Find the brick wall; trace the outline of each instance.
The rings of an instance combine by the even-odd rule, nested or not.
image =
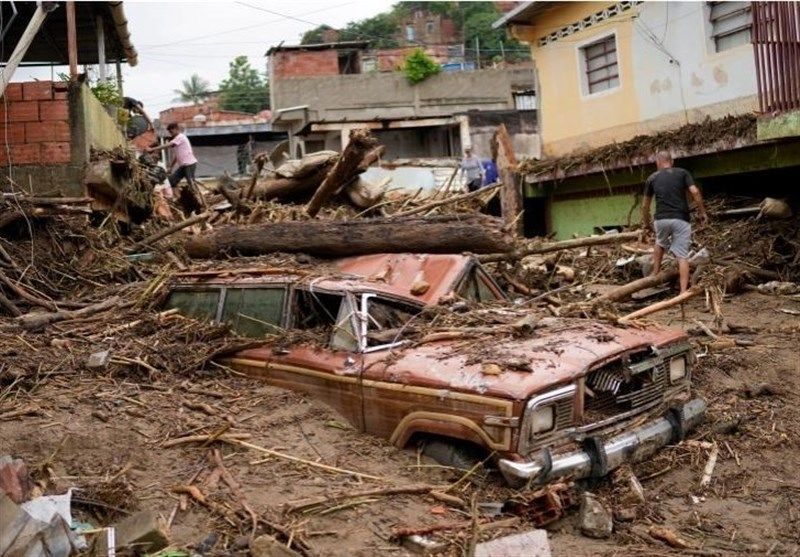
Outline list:
[[[57,165],[70,163],[71,159],[69,108],[66,83],[43,81],[15,83],[9,84],[5,91],[4,98],[0,98],[0,166],[15,165]]]
[[[275,78],[335,75],[339,75],[338,52],[335,48],[326,50],[300,51],[293,50],[273,53],[270,62],[273,68],[273,74]]]

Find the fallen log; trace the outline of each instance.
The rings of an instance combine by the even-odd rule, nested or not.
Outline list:
[[[384,253],[459,253],[463,252],[484,253],[496,253],[512,249],[512,237],[502,229],[502,222],[498,219],[484,215],[443,215],[428,217],[357,219],[350,221],[290,221],[226,227],[188,239],[185,245],[187,254],[193,258],[213,258],[236,254],[244,256],[253,256],[279,252],[290,253],[298,252],[331,257]]]
[[[251,197],[259,176],[264,166],[269,159],[268,153],[261,153],[254,158],[255,167],[250,181],[243,193],[243,198],[248,201]]]
[[[209,211],[193,216],[178,223],[153,234],[134,244],[125,250],[128,253],[134,253],[142,248],[151,244],[183,229],[206,220],[214,213]]]
[[[16,318],[17,324],[25,330],[37,330],[42,328],[49,324],[69,319],[75,319],[89,316],[115,307],[119,305],[121,300],[117,295],[100,302],[77,310],[63,310],[51,313],[45,312],[34,312],[21,315]]]
[[[479,261],[485,263],[521,259],[530,255],[551,253],[552,252],[575,248],[618,243],[639,239],[641,234],[637,231],[614,234],[610,234],[580,238],[551,243],[545,243],[515,250],[509,253],[484,255],[479,257]]]
[[[360,172],[359,166],[367,155],[377,146],[377,140],[368,129],[351,130],[349,142],[340,156],[314,194],[307,206],[306,211],[308,215],[313,217],[318,213],[322,206],[337,190],[348,182]]]
[[[293,199],[309,194],[318,188],[331,168],[332,163],[328,163],[317,168],[314,172],[298,177],[287,178],[283,177],[278,177],[270,179],[258,184],[254,196],[257,199],[267,200],[276,199]]]
[[[643,289],[658,286],[666,282],[671,281],[678,277],[679,273],[678,269],[675,268],[663,269],[658,275],[651,275],[631,282],[622,286],[616,288],[596,298],[595,302],[615,302],[623,300],[632,294]]]
[[[704,291],[700,288],[692,288],[670,299],[655,303],[628,314],[620,318],[619,322],[624,323],[628,321],[655,313],[682,303],[698,295]]]

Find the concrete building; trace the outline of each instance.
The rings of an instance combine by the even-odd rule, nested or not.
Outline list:
[[[653,153],[640,157],[599,155],[609,145],[670,132],[716,122],[729,115],[745,117],[760,110],[759,97],[774,87],[771,83],[758,84],[753,10],[775,4],[770,2],[524,2],[494,24],[507,27],[510,35],[530,45],[536,70],[542,155],[553,162],[548,171],[528,175],[525,194],[528,198],[527,230],[555,231],[560,238],[636,222],[639,212],[633,209],[644,180],[652,170]],[[673,154],[681,159],[678,163],[691,171],[702,186],[732,190],[747,183],[757,172],[773,172],[775,177],[790,176],[800,162],[800,150],[794,140],[768,143],[757,142],[754,122],[753,132],[712,146],[701,137],[675,145]],[[778,18],[765,18],[763,33],[774,36]],[[787,43],[797,44],[798,38],[785,35]],[[797,3],[789,2],[794,13],[797,18]],[[585,163],[568,165],[569,159]]]
[[[539,156],[535,106],[530,103],[534,77],[532,67],[523,65],[475,71],[443,72],[415,85],[410,84],[403,73],[395,71],[363,71],[362,62],[372,55],[362,41],[328,44],[272,47],[268,52],[271,99],[274,128],[288,131],[293,155],[325,149],[340,149],[346,144],[351,129],[369,127],[387,147],[387,158],[460,157],[465,147],[472,146],[479,156],[487,158],[491,155],[484,127],[487,121],[506,122],[518,153],[523,156]]]

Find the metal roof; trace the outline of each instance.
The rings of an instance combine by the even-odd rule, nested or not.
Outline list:
[[[107,2],[75,2],[78,64],[98,64],[98,48],[97,33],[98,17],[103,22],[105,34],[106,58],[107,62],[126,61],[133,67],[138,63],[138,55],[132,43],[127,21],[121,1]],[[65,3],[60,2],[55,10],[48,14],[41,28],[34,38],[21,64],[25,66],[48,65],[68,65],[66,12]],[[37,2],[29,1],[0,1],[3,25],[8,27],[2,39],[5,46],[2,50],[0,62],[6,63],[27,26],[37,7]]]

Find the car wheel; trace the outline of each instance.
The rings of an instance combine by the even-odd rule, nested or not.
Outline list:
[[[486,455],[480,448],[469,443],[452,440],[436,438],[428,438],[422,440],[422,454],[434,460],[444,466],[456,468],[460,470],[467,471],[471,469],[477,464],[484,460]]]

